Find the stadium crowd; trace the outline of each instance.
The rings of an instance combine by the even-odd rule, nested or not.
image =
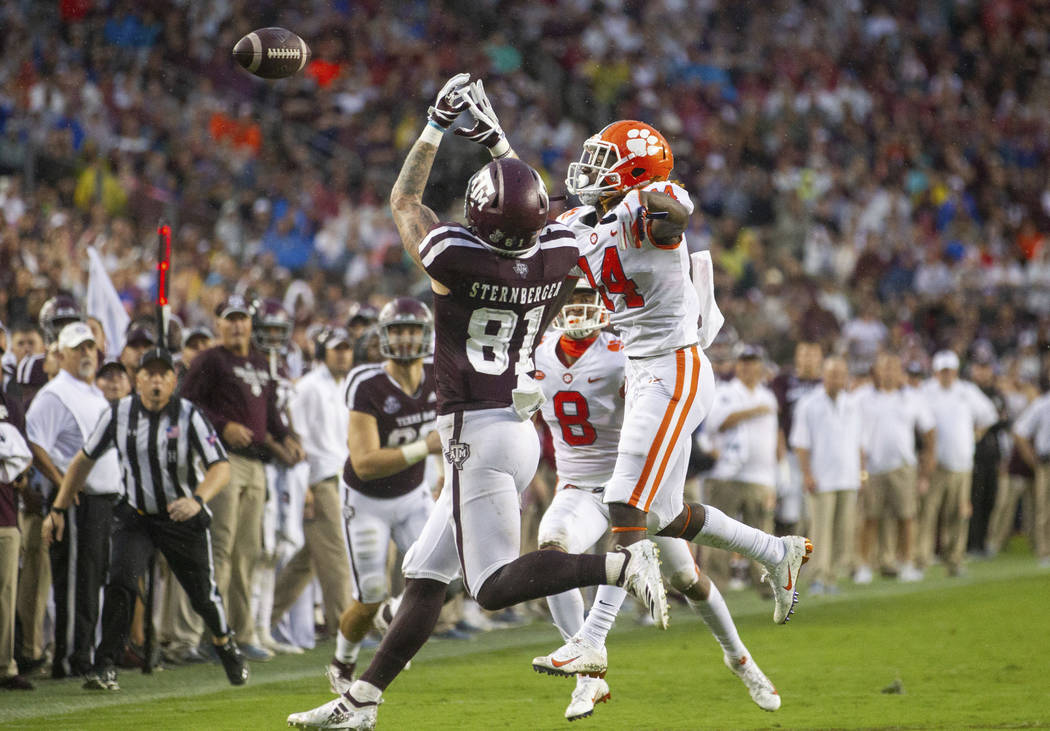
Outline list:
[[[42,356],[58,334],[38,330],[43,303],[61,291],[85,309],[89,244],[97,249],[134,326],[105,338],[126,343],[120,362],[101,371],[132,387],[139,357],[157,338],[144,318],[152,312],[156,226],[162,218],[175,230],[171,302],[185,326],[174,348],[188,362],[222,327],[232,294],[280,303],[288,315],[290,379],[308,373],[322,326],[367,327],[378,308],[398,293],[426,293],[428,284],[404,254],[385,201],[398,166],[423,121],[419,99],[433,98],[441,78],[467,67],[483,77],[517,150],[557,192],[586,135],[614,118],[644,118],[668,136],[676,156],[675,175],[700,203],[686,238],[693,249],[710,249],[716,265],[718,302],[732,328],[711,353],[746,408],[760,411],[720,429],[738,409],[731,404],[697,436],[697,470],[727,486],[759,484],[752,519],[792,530],[816,507],[802,495],[821,492],[815,434],[796,433],[789,415],[805,390],[855,394],[858,419],[874,391],[901,391],[926,450],[910,449],[915,503],[881,521],[881,504],[816,508],[845,524],[835,567],[822,567],[816,591],[830,591],[847,572],[882,571],[912,580],[933,562],[938,512],[924,503],[939,473],[974,473],[941,537],[949,569],[963,571],[958,526],[968,519],[970,552],[994,553],[1014,530],[1018,499],[1039,560],[1048,562],[1045,464],[1050,452],[1038,427],[1050,361],[1050,183],[1047,179],[1050,10],[1022,2],[780,2],[761,4],[684,0],[542,3],[303,3],[293,11],[276,2],[65,1],[51,4],[12,1],[0,9],[6,32],[0,44],[0,318],[5,350],[5,394],[29,407],[30,356]],[[48,560],[39,529],[54,490],[41,476],[17,494],[4,484],[5,528],[23,524],[18,653],[28,667],[45,658]],[[303,74],[274,84],[253,79],[229,62],[229,50],[244,31],[281,24],[309,39],[315,55]],[[935,382],[945,372],[972,380],[995,408],[994,419],[974,396],[971,455],[957,466],[933,447],[949,443],[935,415]],[[465,177],[479,162],[450,140],[434,168],[428,203],[451,219],[458,216]],[[313,643],[311,606],[307,632],[254,637],[256,616],[235,630],[256,659]],[[727,432],[761,421],[762,476],[746,472],[758,449],[729,465]],[[197,637],[197,629],[169,616],[160,624],[171,637]],[[849,489],[880,475],[866,454]],[[300,461],[281,444],[258,461]],[[42,357],[36,375],[46,383],[56,366]],[[721,579],[747,583],[732,561]],[[861,427],[856,435],[858,456],[873,437]],[[356,362],[370,360],[366,329]],[[168,659],[196,660],[188,645]],[[857,534],[865,561],[852,559]],[[336,609],[324,607],[330,633]]]

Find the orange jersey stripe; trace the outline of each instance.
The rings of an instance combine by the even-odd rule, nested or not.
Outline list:
[[[674,453],[674,448],[681,433],[693,402],[698,392],[701,363],[695,346],[690,349],[691,357],[694,363],[693,375],[691,381],[687,398],[674,430],[671,435],[669,448],[667,449],[654,481],[653,488],[646,502],[645,510],[648,511],[657,491],[671,457]]]
[[[664,437],[671,422],[683,389],[684,380],[685,358],[684,349],[675,352],[676,360],[676,375],[675,386],[672,398],[667,407],[660,426],[648,453],[646,462],[628,504],[636,507],[643,492],[650,472],[662,446]]]

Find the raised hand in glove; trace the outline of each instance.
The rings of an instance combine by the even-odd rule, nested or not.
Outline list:
[[[439,92],[434,104],[428,110],[428,118],[430,122],[442,129],[447,130],[461,113],[467,109],[467,103],[462,96],[462,92],[469,87],[470,73],[459,73],[448,80]]]
[[[462,92],[461,96],[476,121],[471,128],[461,128],[454,130],[455,134],[487,147],[494,158],[500,158],[510,154],[511,149],[497,117],[484,89],[482,81],[478,80],[466,86]]]

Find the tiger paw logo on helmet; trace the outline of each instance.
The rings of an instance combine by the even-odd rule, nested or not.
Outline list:
[[[646,123],[634,120],[621,120],[607,126],[586,141],[579,161],[570,164],[567,173],[566,186],[570,193],[576,194],[585,205],[594,205],[600,198],[621,193],[645,183],[668,180],[674,164],[670,147],[661,133]]]
[[[628,130],[626,136],[625,147],[634,155],[638,156],[659,154],[662,150],[661,140],[651,128],[636,128]]]

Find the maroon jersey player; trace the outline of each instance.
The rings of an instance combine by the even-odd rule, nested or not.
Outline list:
[[[494,609],[588,585],[616,583],[642,594],[656,589],[639,581],[639,563],[628,549],[597,556],[538,551],[520,556],[519,499],[534,473],[541,449],[530,417],[542,405],[542,392],[531,376],[534,349],[543,330],[574,288],[579,250],[575,237],[564,225],[548,220],[548,196],[538,173],[514,156],[479,81],[469,85],[469,76],[462,73],[446,83],[430,113],[430,121],[408,155],[391,194],[392,212],[406,251],[429,275],[435,303],[435,361],[438,395],[438,426],[448,474],[434,511],[404,560],[405,597],[369,667],[341,697],[310,711],[290,715],[289,724],[310,727],[373,728],[381,694],[428,638],[436,623],[448,583],[461,574],[467,591],[485,608]],[[434,212],[422,203],[422,196],[443,132],[468,108],[476,123],[455,132],[490,148],[494,160],[476,173],[468,183],[465,204],[467,224],[440,223]]]
[[[361,645],[382,602],[388,598],[387,547],[392,539],[404,552],[418,537],[434,506],[430,487],[425,481],[425,456],[441,452],[441,444],[434,427],[437,405],[434,365],[425,358],[432,353],[433,314],[421,301],[401,296],[382,308],[375,326],[382,362],[362,364],[350,372],[344,383],[344,398],[349,411],[349,453],[342,476],[346,543],[351,567],[353,599],[340,618],[336,652],[327,672],[333,692],[342,693],[349,688]]]

